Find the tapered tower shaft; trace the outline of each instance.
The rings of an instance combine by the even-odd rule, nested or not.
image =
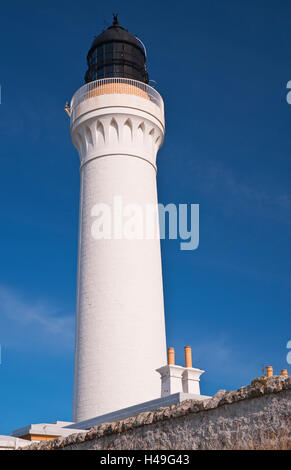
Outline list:
[[[160,242],[157,237],[128,238],[122,233],[118,235],[114,234],[114,220],[120,219],[120,203],[123,207],[134,204],[145,214],[148,206],[157,206],[156,169],[156,156],[164,136],[164,121],[163,100],[156,91],[143,82],[124,77],[116,78],[111,77],[90,82],[75,93],[71,103],[71,130],[72,140],[79,153],[81,165],[77,301],[73,419],[76,422],[159,397],[160,393],[160,378],[156,370],[166,363],[166,348]],[[110,208],[111,232],[100,239],[94,238],[94,223],[98,218],[100,206]]]

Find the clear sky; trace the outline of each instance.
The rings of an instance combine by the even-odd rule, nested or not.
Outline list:
[[[94,37],[111,24],[113,12],[119,12],[119,22],[131,32],[138,35],[147,47],[149,74],[165,100],[166,118],[166,139],[158,157],[158,180],[159,198],[162,203],[200,203],[200,245],[197,251],[180,251],[178,241],[162,241],[162,247],[167,333],[168,345],[176,348],[177,363],[183,365],[183,347],[188,344],[193,346],[194,365],[207,371],[201,379],[201,393],[213,394],[219,389],[233,389],[246,384],[260,374],[263,365],[273,365],[276,373],[286,367],[287,341],[291,340],[290,311],[291,108],[286,101],[286,82],[291,79],[291,3],[285,0],[201,0],[173,2],[156,1],[139,4],[135,1],[51,0],[21,2],[16,0],[1,5],[0,54],[0,79],[2,94],[0,109],[0,211],[1,215],[0,248],[0,342],[2,346],[2,363],[0,367],[0,434],[9,433],[14,429],[32,423],[71,419],[79,183],[78,156],[70,141],[69,121],[63,110],[64,104],[83,83],[87,53]]]

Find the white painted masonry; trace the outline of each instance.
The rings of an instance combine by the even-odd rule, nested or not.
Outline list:
[[[0,451],[3,450],[14,450],[27,446],[31,444],[31,441],[26,440],[17,438],[15,437],[4,435],[0,435]]]
[[[59,436],[66,437],[74,433],[79,432],[79,428],[74,429],[73,423],[60,421],[57,421],[53,423],[43,423],[31,424],[22,428],[17,429],[13,431],[12,436],[15,438],[22,438],[22,436],[34,435],[46,437],[44,436]],[[70,425],[70,429],[66,428]]]
[[[166,397],[173,394],[180,393],[187,394],[191,394],[196,396],[200,396],[200,377],[205,371],[196,368],[184,367],[176,365],[166,365],[156,370],[160,374],[161,384],[161,397]]]
[[[130,93],[85,94],[81,102],[73,99],[71,105],[71,130],[72,140],[79,152],[81,167],[78,274],[73,422],[81,421],[160,397],[160,378],[155,370],[166,363],[166,347],[160,243],[159,239],[133,240],[124,239],[96,240],[91,236],[91,226],[95,219],[92,215],[93,205],[103,203],[112,205],[114,196],[122,196],[124,204],[157,204],[156,171],[156,156],[164,138],[164,124],[163,103],[160,97],[160,104],[153,102],[145,92],[140,96],[134,95],[134,88],[131,84]]]
[[[183,367],[175,365],[166,365],[156,370],[160,373],[161,387],[161,397],[165,397],[174,394],[183,392],[182,383],[182,375],[185,369]]]
[[[182,383],[183,391],[184,393],[193,394],[200,394],[200,377],[205,371],[195,368],[190,368],[186,367],[183,373],[182,378]]]

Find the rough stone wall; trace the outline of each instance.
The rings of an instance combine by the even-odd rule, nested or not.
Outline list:
[[[201,402],[192,400],[151,412],[142,413],[133,417],[111,423],[106,423],[93,428],[89,431],[45,443],[34,444],[25,449],[46,450],[52,449],[65,450],[80,450],[84,449],[101,450],[176,449],[180,450],[201,449],[291,449],[291,404],[290,400],[291,382],[291,377],[276,376],[271,378],[261,377],[253,381],[251,385],[229,392],[222,390],[216,393],[214,397]]]

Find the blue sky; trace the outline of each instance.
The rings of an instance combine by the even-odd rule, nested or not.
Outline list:
[[[183,364],[183,347],[188,344],[193,346],[194,365],[206,370],[201,382],[201,393],[212,394],[219,389],[233,389],[246,384],[261,373],[262,366],[272,364],[276,372],[286,367],[287,341],[291,339],[290,312],[291,106],[286,103],[286,82],[291,79],[290,45],[291,41],[291,3],[281,0],[220,0],[181,1],[168,5],[161,1],[149,2],[140,9],[134,1],[37,1],[16,2],[1,6],[1,56],[0,79],[2,94],[0,109],[0,211],[1,215],[0,248],[0,342],[2,346],[2,363],[0,367],[0,435],[30,423],[71,419],[79,183],[78,156],[70,141],[68,118],[63,111],[64,104],[82,84],[86,66],[86,55],[94,36],[111,23],[112,13],[118,11],[121,24],[142,39],[147,48],[149,74],[165,100],[167,136],[158,157],[158,186],[160,203],[200,203],[200,245],[197,251],[179,251],[179,241],[162,241],[166,319],[168,345],[176,348],[177,363]]]

